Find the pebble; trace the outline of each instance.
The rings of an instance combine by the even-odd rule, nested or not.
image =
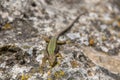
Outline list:
[[[101,50],[105,52],[108,52],[109,50],[107,47],[103,46],[101,46]]]
[[[2,12],[2,15],[1,15],[3,19],[8,17],[9,13],[8,15],[8,12]]]
[[[107,27],[107,25],[103,25],[105,24],[101,25],[100,26],[101,30],[104,31]]]
[[[72,40],[79,38],[80,38],[80,34],[78,33],[68,33],[67,36],[68,37]]]

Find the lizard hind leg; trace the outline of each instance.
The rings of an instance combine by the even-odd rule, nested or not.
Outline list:
[[[66,41],[57,41],[58,46],[59,45],[63,45],[66,44]]]
[[[57,41],[58,46],[59,45],[62,45],[67,44],[75,42],[71,40],[67,40],[65,41]]]

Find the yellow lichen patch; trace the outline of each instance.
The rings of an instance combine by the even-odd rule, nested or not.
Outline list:
[[[60,78],[65,75],[65,72],[62,70],[55,72],[54,75],[56,78]]]
[[[104,41],[108,39],[104,36],[102,36],[102,41]]]
[[[72,68],[77,68],[79,65],[77,61],[73,60],[74,61],[70,61]]]
[[[12,24],[7,23],[1,28],[5,30],[13,28],[11,26],[11,25]]]
[[[51,73],[50,69],[47,73],[49,76]]]
[[[27,74],[22,74],[21,79],[22,80],[28,80],[29,77],[31,77]]]
[[[52,78],[48,78],[47,80],[52,80]]]
[[[93,46],[94,44],[94,39],[92,38],[90,38],[89,43],[90,46]]]
[[[28,49],[32,46],[26,45],[21,46],[25,49]]]

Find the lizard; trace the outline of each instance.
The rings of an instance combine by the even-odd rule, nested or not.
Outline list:
[[[48,42],[48,44],[46,48],[47,54],[46,53],[42,59],[42,63],[40,67],[42,70],[44,66],[45,65],[47,60],[48,60],[50,66],[53,67],[56,65],[57,61],[57,52],[58,54],[57,47],[58,42],[59,44],[58,38],[70,29],[79,18],[80,16],[79,14],[69,25],[59,32],[49,40],[47,39],[46,38],[46,42]]]

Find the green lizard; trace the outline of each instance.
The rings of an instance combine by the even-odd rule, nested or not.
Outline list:
[[[62,43],[58,41],[59,36],[63,34],[70,29],[79,18],[80,14],[79,16],[77,16],[75,20],[70,23],[67,27],[58,33],[49,40],[48,39],[45,41],[49,42],[46,49],[47,53],[48,54],[45,54],[42,60],[41,69],[42,67],[42,70],[45,65],[47,60],[48,60],[50,66],[53,67],[56,65],[57,61],[57,51],[58,53],[57,48],[57,44],[60,43]]]

